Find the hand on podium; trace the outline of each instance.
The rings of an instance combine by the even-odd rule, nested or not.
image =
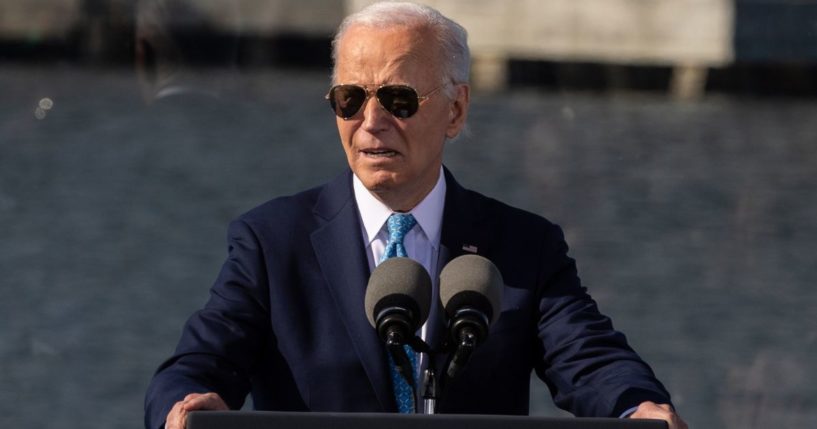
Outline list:
[[[217,411],[229,410],[229,408],[219,395],[211,392],[203,394],[197,393],[193,393],[186,396],[183,400],[176,403],[172,408],[167,417],[165,425],[165,429],[185,429],[187,416],[192,411],[206,410]]]
[[[653,419],[666,421],[669,425],[669,429],[688,429],[687,425],[679,415],[675,413],[671,406],[668,404],[657,404],[651,401],[647,401],[640,404],[638,408],[628,417],[632,418]]]

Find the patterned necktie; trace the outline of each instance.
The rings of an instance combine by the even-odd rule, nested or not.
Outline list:
[[[408,257],[403,242],[406,234],[416,225],[416,221],[411,214],[405,214],[395,213],[390,216],[387,222],[389,237],[384,252],[379,262],[382,262],[391,257]],[[387,353],[395,397],[398,407],[400,413],[415,413],[414,394],[413,390],[409,384],[399,373],[396,368],[391,354]],[[414,351],[407,345],[403,345],[408,356],[412,366],[412,378],[416,369],[416,359]]]
[[[405,236],[416,224],[415,218],[410,214],[393,213],[387,221],[389,236],[384,252],[379,262],[383,262],[387,259],[394,257],[408,257],[403,243]]]

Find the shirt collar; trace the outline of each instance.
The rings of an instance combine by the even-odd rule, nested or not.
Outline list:
[[[414,208],[410,212],[414,217],[433,247],[437,248],[440,241],[442,220],[446,190],[446,184],[442,167],[441,166],[437,182],[427,196]],[[371,194],[365,187],[357,176],[353,174],[353,190],[362,221],[364,236],[367,245],[371,245],[393,211]]]

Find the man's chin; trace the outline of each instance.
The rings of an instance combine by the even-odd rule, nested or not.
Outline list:
[[[379,194],[382,193],[386,193],[394,189],[395,185],[393,181],[383,180],[378,181],[362,181],[367,190],[373,193]]]
[[[385,192],[390,190],[399,184],[397,173],[392,171],[379,170],[377,171],[367,171],[362,174],[358,174],[358,177],[366,188],[371,192]]]

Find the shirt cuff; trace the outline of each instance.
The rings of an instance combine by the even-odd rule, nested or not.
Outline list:
[[[629,418],[638,408],[638,406],[634,406],[624,411],[619,417],[620,418]]]

